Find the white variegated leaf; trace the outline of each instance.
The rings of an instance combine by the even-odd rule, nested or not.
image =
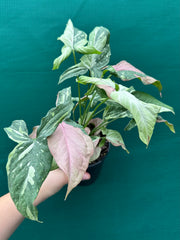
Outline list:
[[[125,90],[121,90],[117,91],[113,91],[110,96],[115,102],[119,103],[125,108],[129,110],[136,122],[138,128],[139,134],[140,139],[147,145],[148,145],[152,135],[157,116],[160,110],[160,107],[156,105],[148,103],[142,102],[142,101],[138,99],[130,93]]]
[[[56,104],[56,106],[61,105],[66,103],[70,103],[72,102],[71,93],[71,87],[66,87],[68,88],[65,88],[59,91],[57,95]]]
[[[134,91],[132,94],[137,98],[142,101],[148,103],[150,103],[156,105],[160,107],[160,113],[163,112],[170,112],[174,113],[174,109],[170,106],[166,104],[165,104],[152,96],[151,95],[144,92],[138,91]]]
[[[60,123],[67,118],[69,118],[71,114],[71,111],[73,107],[73,103],[70,97],[70,95],[66,95],[67,93],[70,94],[70,92],[68,88],[67,91],[65,91],[61,92],[61,98],[64,92],[65,96],[65,98],[67,101],[61,104],[57,103],[59,104],[54,108],[50,109],[45,117],[42,118],[40,126],[37,131],[37,136],[47,137],[51,135],[54,132],[58,125]],[[58,101],[60,101],[59,99]]]
[[[32,220],[38,221],[38,212],[36,208],[33,204],[38,194],[39,190],[49,171],[51,166],[52,159],[52,155],[51,155],[47,145],[47,140],[41,138],[35,140],[31,139],[27,142],[19,143],[9,155],[8,160],[7,166],[8,182],[9,189],[12,199],[16,206],[19,211],[23,216]]]
[[[122,137],[120,133],[119,132],[115,130],[112,130],[104,128],[103,127],[102,132],[105,136],[106,135],[107,142],[108,140],[112,145],[116,146],[120,146],[128,153],[129,153],[128,150],[127,150]]]
[[[64,44],[70,48],[72,49],[70,50],[74,50],[77,48],[75,47],[84,46],[87,42],[87,34],[84,32],[74,27],[72,21],[69,19],[64,32],[58,39],[59,40],[61,40]]]
[[[4,129],[7,134],[9,138],[18,143],[23,142],[25,142],[29,140],[27,127],[25,122],[22,120],[17,120],[13,121],[10,127],[4,128]]]
[[[67,59],[70,55],[72,51],[70,47],[66,46],[63,46],[61,50],[61,55],[54,60],[53,65],[53,70],[58,69],[63,61]]]
[[[96,77],[100,77],[102,73],[101,68],[102,68],[108,64],[110,59],[111,53],[110,49],[109,42],[110,35],[109,30],[103,27],[97,27],[90,33],[89,37],[89,41],[88,46],[92,46],[96,48],[95,49],[99,50],[101,53],[100,55],[94,54],[88,55],[84,55],[81,59],[81,61],[85,67],[89,69],[91,71],[91,75]]]
[[[68,79],[74,77],[78,77],[76,76],[87,74],[85,73],[89,70],[81,63],[80,63],[78,64],[77,64],[69,68],[61,74],[60,78],[59,79],[59,84]]]

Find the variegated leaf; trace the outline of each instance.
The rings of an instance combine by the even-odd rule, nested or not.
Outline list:
[[[66,46],[63,46],[61,50],[61,55],[54,60],[53,65],[53,70],[58,69],[63,61],[67,59],[70,55],[72,51],[70,47]]]
[[[128,153],[129,153],[128,150],[127,150],[122,137],[120,133],[119,132],[115,130],[112,130],[104,128],[103,127],[102,132],[105,136],[106,134],[106,138],[112,145],[116,146],[120,146]]]
[[[119,118],[131,117],[131,116],[130,112],[119,104],[111,100],[109,100],[106,102],[107,106],[105,109],[103,113],[103,119],[106,120],[118,119]]]
[[[68,88],[64,88],[58,92],[56,102],[56,106],[68,103],[71,103],[72,102],[71,93],[71,87],[66,87]]]
[[[95,49],[99,50],[101,53],[100,55],[94,54],[90,55],[86,55],[81,58],[81,63],[82,61],[83,65],[91,71],[91,75],[95,77],[100,77],[102,73],[101,69],[109,63],[109,61],[111,53],[110,49],[109,42],[110,35],[109,30],[103,27],[97,27],[90,33],[89,37],[89,41],[88,46],[92,46],[96,48]]]
[[[120,79],[124,81],[128,81],[133,79],[138,78],[145,84],[148,85],[148,84],[152,84],[158,88],[160,92],[162,90],[162,86],[159,80],[157,80],[147,75],[132,65],[126,61],[122,60],[124,61],[120,61],[118,64],[111,66],[109,66],[105,69],[107,70],[111,73],[115,75],[120,78]]]
[[[148,145],[152,135],[157,116],[160,110],[160,107],[156,105],[148,103],[142,102],[142,101],[138,99],[130,93],[125,90],[120,89],[121,90],[112,92],[110,96],[115,102],[119,103],[125,108],[129,110],[136,122],[138,128],[139,134],[140,139],[147,145]]]
[[[22,142],[26,142],[29,141],[28,132],[26,124],[23,120],[17,120],[13,121],[10,127],[4,128],[4,129],[7,134],[9,138],[18,143]]]
[[[90,158],[92,155],[94,150],[92,141],[90,137],[82,132],[81,129],[75,127],[64,122],[62,122],[57,128],[55,132],[48,138],[48,145],[51,152],[55,160],[58,165],[65,173],[68,177],[68,187],[65,199],[73,188],[77,186],[82,179],[85,172],[88,166]]]
[[[89,70],[81,63],[80,63],[78,64],[77,64],[69,68],[65,71],[62,74],[59,79],[59,84],[68,79],[74,77],[78,77],[76,76],[87,74],[85,73]]]
[[[75,47],[78,46],[84,46],[87,42],[87,37],[86,33],[74,27],[72,21],[69,19],[64,32],[58,39],[59,40],[61,40],[64,44],[70,48],[72,49],[70,50],[75,50]]]
[[[78,44],[75,48],[76,52],[83,54],[101,54],[101,51],[99,51],[94,47],[89,45],[85,46],[78,46]]]
[[[72,22],[73,21],[69,20],[66,26],[66,28],[63,34],[57,39],[60,40],[73,51],[76,51],[82,54],[100,54],[101,52],[97,50],[94,46],[90,46],[92,45],[84,46],[86,45],[88,41],[87,40],[87,34],[84,32],[74,27]]]
[[[157,121],[159,123],[164,122],[165,124],[170,130],[171,131],[174,133],[175,133],[174,125],[173,124],[168,122],[168,121],[164,119],[159,115],[158,114]]]
[[[33,204],[38,194],[39,190],[49,171],[51,166],[52,159],[52,155],[51,155],[47,145],[47,140],[42,138],[34,140],[29,138],[28,142],[19,143],[9,155],[8,160],[7,166],[8,182],[9,189],[12,199],[16,206],[19,211],[23,216],[32,220],[38,221],[38,213],[37,209]]]
[[[117,84],[114,83],[111,79],[107,78],[107,79],[91,77],[84,76],[80,76],[76,81],[82,84],[84,84],[91,83],[95,85],[99,88],[105,90],[107,96],[110,97],[110,95],[115,89]]]
[[[170,112],[174,113],[174,109],[170,106],[166,104],[165,104],[152,96],[149,94],[139,91],[134,91],[132,94],[137,98],[142,101],[148,103],[150,103],[156,105],[160,107],[160,113],[163,112]]]
[[[54,132],[58,125],[60,123],[67,118],[69,118],[71,114],[71,111],[73,107],[73,103],[70,96],[71,93],[70,88],[66,88],[68,89],[61,91],[61,100],[64,103],[60,104],[59,103],[60,100],[58,100],[58,105],[54,108],[50,109],[47,114],[44,118],[42,118],[40,126],[37,131],[37,136],[47,137],[51,135]],[[66,102],[64,102],[64,99],[66,99]],[[64,94],[64,98],[63,100],[63,96]]]
[[[126,126],[124,130],[126,131],[130,131],[132,129],[137,126],[137,125],[134,119],[131,119],[127,125]]]

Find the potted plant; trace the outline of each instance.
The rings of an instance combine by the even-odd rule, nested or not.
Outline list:
[[[172,107],[165,104],[147,93],[138,91],[131,87],[124,86],[121,82],[136,79],[140,79],[144,85],[153,84],[161,93],[162,87],[160,82],[139,70],[126,61],[121,61],[117,64],[108,66],[111,54],[109,42],[110,36],[109,30],[103,27],[95,27],[89,36],[88,41],[86,33],[74,27],[71,20],[69,20],[64,32],[58,39],[64,44],[61,50],[61,55],[54,60],[53,66],[53,70],[58,69],[62,62],[72,54],[74,58],[74,65],[69,67],[66,71],[62,73],[59,79],[59,84],[71,78],[75,79],[77,83],[77,87],[78,97],[72,97],[71,92],[71,87],[64,88],[58,92],[56,106],[49,110],[46,116],[42,118],[39,126],[34,127],[33,131],[29,136],[26,124],[23,120],[19,120],[13,121],[10,127],[4,128],[9,137],[18,144],[9,155],[7,165],[8,185],[11,196],[18,210],[27,218],[38,221],[38,217],[37,210],[33,203],[43,182],[51,170],[58,167],[62,169],[68,177],[68,185],[65,199],[72,189],[78,185],[87,169],[89,164],[99,158],[103,147],[107,153],[106,147],[107,141],[116,146],[121,146],[124,150],[128,152],[120,132],[108,128],[109,123],[124,118],[130,118],[128,125],[124,129],[128,131],[137,126],[140,140],[148,146],[156,122],[164,122],[172,132],[175,132],[173,125],[159,115],[163,112],[174,112]],[[86,90],[82,95],[81,84],[86,86]],[[77,62],[77,53],[83,54]]]

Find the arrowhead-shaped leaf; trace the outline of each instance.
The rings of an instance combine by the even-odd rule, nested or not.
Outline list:
[[[12,199],[20,213],[25,217],[29,218],[29,219],[38,221],[38,212],[36,208],[33,204],[36,198],[40,188],[48,173],[50,169],[52,160],[52,156],[49,151],[47,144],[47,140],[42,138],[34,140],[29,138],[28,142],[19,143],[9,155],[8,160],[7,166],[8,182],[9,189]]]
[[[124,81],[128,81],[137,78],[139,78],[145,85],[152,84],[157,87],[160,92],[162,90],[162,86],[160,82],[160,81],[157,80],[147,75],[126,61],[122,60],[124,61],[120,61],[118,64],[111,66],[109,66],[105,69],[107,70],[111,71],[109,72],[111,73],[118,77],[122,80]]]
[[[60,123],[67,118],[69,118],[71,114],[71,111],[73,107],[73,103],[71,99],[71,92],[70,88],[66,88],[68,89],[64,89],[58,93],[61,97],[58,101],[57,99],[56,104],[59,104],[54,108],[50,109],[47,114],[44,118],[42,118],[40,126],[37,131],[37,136],[47,137],[51,135],[54,132],[58,125]]]
[[[118,131],[114,130],[112,130],[104,128],[103,130],[102,128],[102,132],[105,136],[106,134],[106,138],[112,145],[116,146],[120,146],[128,153],[129,153],[128,150],[127,150],[122,137],[120,133]]]
[[[18,143],[23,142],[29,141],[28,132],[26,124],[23,120],[16,120],[14,121],[13,121],[10,127],[4,128],[4,129],[6,132],[9,138]]]
[[[160,107],[160,112],[170,112],[174,113],[174,111],[172,107],[166,104],[165,104],[152,96],[149,94],[139,91],[134,91],[132,94],[137,98],[142,101],[148,103],[150,103],[156,105]]]
[[[110,49],[109,42],[110,35],[109,30],[103,27],[97,27],[90,33],[89,37],[89,41],[88,46],[92,46],[96,48],[95,49],[99,50],[101,53],[100,55],[94,54],[90,55],[86,55],[81,58],[81,61],[85,67],[86,67],[91,71],[91,75],[93,76],[100,77],[102,73],[101,69],[109,63],[109,61],[111,53]]]
[[[69,68],[65,71],[62,74],[59,79],[59,84],[66,80],[67,79],[74,77],[76,77],[80,75],[87,74],[85,73],[89,70],[81,63],[77,64]]]
[[[55,160],[58,165],[65,173],[68,177],[68,187],[65,199],[72,189],[77,186],[82,179],[85,172],[88,166],[90,158],[92,155],[94,150],[92,141],[90,137],[82,132],[79,128],[74,127],[64,122],[62,122],[57,128],[55,132],[48,138],[48,145],[51,152]]]
[[[89,46],[84,46],[86,45],[88,41],[87,40],[87,34],[84,32],[74,27],[72,22],[70,19],[67,24],[66,28],[63,34],[57,39],[60,40],[68,47],[73,51],[76,51],[82,54],[99,54],[102,52],[98,51],[94,46],[87,45]]]
[[[129,110],[136,122],[138,128],[139,134],[140,139],[147,145],[148,145],[152,135],[157,116],[160,110],[160,107],[156,105],[148,103],[143,102],[138,99],[130,93],[125,90],[123,90],[119,89],[121,90],[112,92],[110,96],[115,101],[119,103],[125,108]]]
[[[66,26],[64,33],[57,39],[60,40],[64,43],[64,44],[70,48],[72,49],[70,50],[75,50],[76,46],[84,46],[87,42],[87,37],[86,33],[74,27],[72,22],[69,18],[69,20]]]
[[[58,69],[63,61],[67,59],[70,55],[72,51],[70,47],[66,46],[63,46],[61,50],[61,55],[54,60],[53,65],[53,70]]]

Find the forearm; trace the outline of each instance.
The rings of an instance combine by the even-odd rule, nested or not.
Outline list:
[[[4,240],[8,239],[17,228],[22,222],[24,218],[17,209],[14,203],[11,198],[11,197],[9,193],[0,198],[0,240]],[[44,182],[35,201],[34,200],[34,205],[36,206],[45,200],[49,197],[53,195],[61,189],[67,182],[67,178],[65,174],[61,171],[59,169],[51,172],[50,172],[48,176]]]
[[[9,238],[16,229],[21,223],[24,219],[24,217],[20,214],[11,198],[10,194],[9,193],[0,198],[0,240],[5,240]]]

